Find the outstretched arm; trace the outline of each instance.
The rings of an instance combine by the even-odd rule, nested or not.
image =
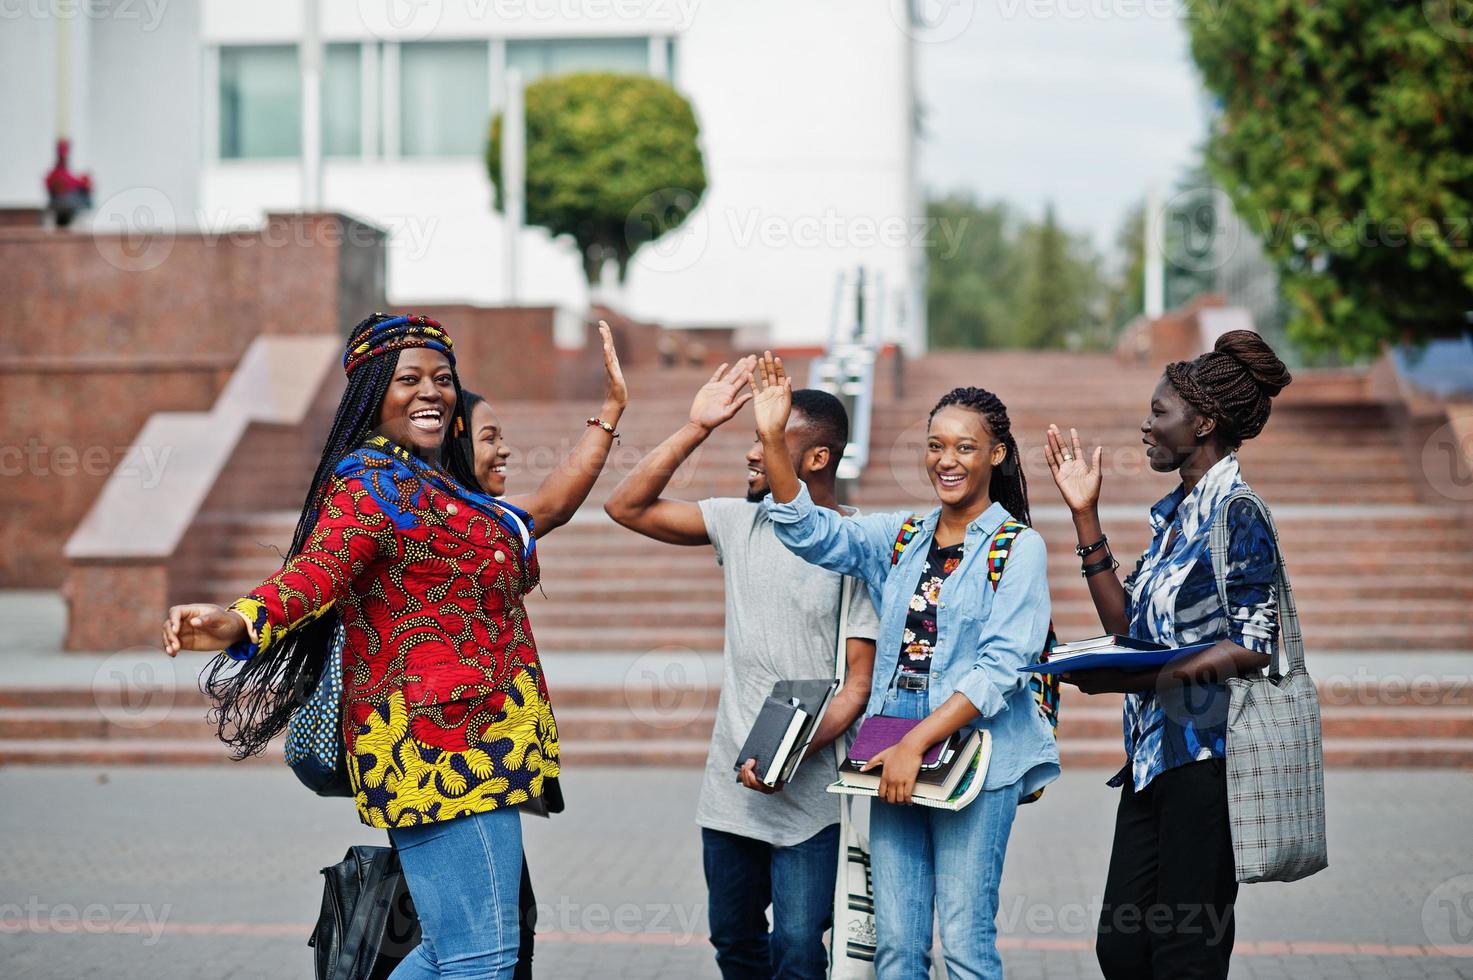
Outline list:
[[[541,537],[568,522],[587,498],[602,471],[613,442],[613,434],[596,425],[590,425],[572,450],[533,493],[509,498],[508,502],[532,514],[536,536]],[[609,326],[602,319],[599,323],[607,381],[606,398],[597,418],[616,429],[627,403],[627,390]]]
[[[775,534],[787,549],[807,561],[829,570],[861,577],[877,595],[886,573],[889,552],[904,517],[893,515],[849,517],[815,505],[793,467],[784,436],[792,401],[791,379],[786,376],[781,359],[766,351],[759,365],[761,384],[753,403],[759,438],[762,442],[770,493],[763,506],[773,522]]]
[[[1104,540],[1098,509],[1102,480],[1102,447],[1095,447],[1091,458],[1086,458],[1077,430],[1070,428],[1070,440],[1066,442],[1057,426],[1051,425],[1047,433],[1045,454],[1053,479],[1072,515],[1080,548],[1090,547]],[[1126,613],[1125,593],[1116,571],[1108,568],[1088,576],[1086,582],[1104,630],[1109,633],[1127,635],[1129,628]],[[1109,558],[1109,544],[1102,544],[1085,553],[1082,559],[1087,566]]]
[[[747,357],[730,366],[723,363],[695,396],[687,423],[648,454],[618,486],[605,504],[605,511],[618,523],[648,537],[668,543],[684,545],[704,545],[710,543],[704,517],[698,503],[661,497],[676,470],[716,428],[732,418],[753,396],[748,387],[755,358]]]

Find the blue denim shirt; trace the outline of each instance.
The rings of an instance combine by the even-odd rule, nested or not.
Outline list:
[[[991,791],[1018,783],[1020,796],[1028,796],[1060,775],[1056,738],[1038,710],[1021,667],[1036,661],[1045,643],[1051,613],[1045,543],[1031,528],[1017,536],[995,593],[987,575],[987,546],[1003,522],[1012,516],[996,502],[966,528],[963,562],[941,587],[937,621],[937,643],[930,670],[929,711],[937,710],[953,693],[961,693],[977,708],[981,717],[962,731],[980,727],[992,732],[993,752],[984,788]],[[939,507],[924,517],[914,538],[892,567],[891,551],[902,524],[911,514],[897,513],[847,517],[814,505],[805,484],[791,503],[779,504],[769,496],[764,504],[780,542],[810,563],[862,579],[878,602],[880,621],[872,688],[865,716],[879,714],[897,669],[908,607],[937,527]]]

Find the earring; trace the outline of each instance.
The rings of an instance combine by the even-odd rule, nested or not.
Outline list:
[[[454,434],[458,437],[464,435],[464,423],[461,417],[457,416],[454,429]]]

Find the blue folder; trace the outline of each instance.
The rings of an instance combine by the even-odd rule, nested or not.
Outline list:
[[[1061,658],[1018,668],[1019,672],[1029,672],[1043,674],[1059,674],[1106,668],[1130,670],[1145,670],[1159,667],[1175,659],[1202,651],[1216,645],[1217,640],[1174,648],[1146,651],[1085,653]]]

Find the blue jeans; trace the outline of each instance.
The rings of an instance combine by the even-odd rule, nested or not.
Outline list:
[[[390,980],[431,980],[454,977],[487,980],[511,980],[517,963],[519,940],[519,895],[523,858],[519,810],[509,807],[489,812],[459,817],[443,822],[390,830],[421,925],[422,941],[393,972]]]
[[[704,869],[707,884],[711,939],[723,980],[822,980],[827,974],[828,959],[822,936],[831,925],[838,856],[838,824],[833,824],[797,845],[780,847],[730,833],[702,828]],[[772,905],[772,929],[769,936],[766,909]]]
[[[1004,975],[996,944],[996,917],[1003,864],[1018,797],[1018,785],[997,790],[986,791],[965,808],[957,812],[872,800],[870,833],[877,933],[876,971],[880,980],[924,980],[930,976],[934,910],[939,917],[943,957],[951,980],[1000,980]],[[927,714],[927,692],[890,690],[886,696],[883,714],[920,719]]]

